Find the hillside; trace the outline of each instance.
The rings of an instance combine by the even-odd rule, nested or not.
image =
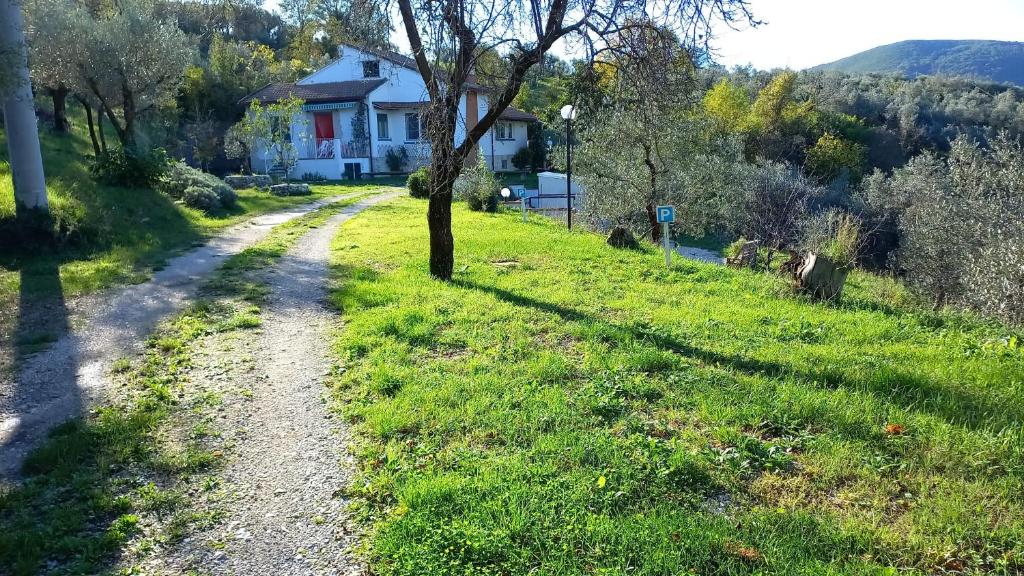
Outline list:
[[[942,75],[967,77],[1002,83],[1024,85],[1024,43],[1018,42],[975,40],[911,40],[874,48],[830,63],[817,66],[813,70],[836,70],[849,73],[897,73],[912,77],[923,75]]]

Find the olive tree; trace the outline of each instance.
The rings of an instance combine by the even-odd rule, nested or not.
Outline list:
[[[78,67],[81,57],[81,47],[78,43],[66,41],[69,31],[79,29],[73,19],[85,16],[83,11],[70,9],[67,0],[30,0],[27,5],[26,16],[26,25],[33,82],[40,88],[45,88],[51,97],[53,108],[53,129],[58,132],[66,132],[68,127],[66,112],[66,98],[76,87]]]
[[[73,27],[67,34],[78,39],[78,81],[98,103],[124,147],[133,147],[136,141],[139,119],[174,97],[186,66],[192,61],[195,52],[193,42],[171,21],[158,18],[151,0],[121,0],[94,17],[76,4],[69,2],[68,10],[74,10]]]
[[[483,137],[518,94],[528,74],[559,41],[569,41],[580,47],[590,63],[611,47],[611,41],[635,25],[649,26],[652,22],[672,29],[683,44],[696,45],[707,42],[713,22],[753,21],[746,0],[666,0],[658,3],[645,0],[531,0],[524,2],[505,0],[383,0],[386,14],[395,3],[419,73],[425,84],[429,104],[425,112],[426,131],[431,147],[430,193],[427,214],[430,242],[430,273],[441,280],[451,279],[454,262],[454,241],[451,225],[452,186]],[[465,138],[456,142],[460,103],[468,88],[481,83],[487,88],[487,110],[475,124],[465,127]],[[487,59],[486,75],[474,77],[478,65]]]

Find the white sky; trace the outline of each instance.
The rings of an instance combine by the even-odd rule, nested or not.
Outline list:
[[[755,17],[767,23],[758,28],[739,31],[719,30],[716,45],[720,62],[729,66],[750,64],[759,69],[786,67],[800,69],[836,60],[876,46],[912,39],[976,39],[1024,41],[1024,0],[749,0]]]
[[[721,26],[713,43],[720,62],[729,66],[751,64],[757,69],[788,68],[801,69],[832,61],[881,45],[912,39],[976,39],[1024,41],[1024,0],[748,0],[755,17],[765,22],[760,28],[735,31]],[[392,32],[392,42],[406,52],[409,45],[403,31]],[[264,7],[273,10],[277,8],[278,0],[264,0]],[[554,52],[565,57],[566,47],[555,45]]]

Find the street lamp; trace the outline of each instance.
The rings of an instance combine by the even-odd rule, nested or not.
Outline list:
[[[572,199],[571,195],[572,159],[571,122],[576,119],[577,113],[576,107],[572,105],[566,105],[561,108],[560,112],[561,116],[566,122],[566,156],[567,160],[566,185],[567,217],[567,226],[570,231],[572,227]]]

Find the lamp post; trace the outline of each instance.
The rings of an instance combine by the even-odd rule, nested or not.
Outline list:
[[[561,116],[566,122],[566,150],[567,168],[566,177],[567,225],[570,231],[572,228],[572,198],[571,193],[572,163],[571,122],[576,119],[577,113],[577,109],[572,105],[566,105],[561,108],[560,112]]]

